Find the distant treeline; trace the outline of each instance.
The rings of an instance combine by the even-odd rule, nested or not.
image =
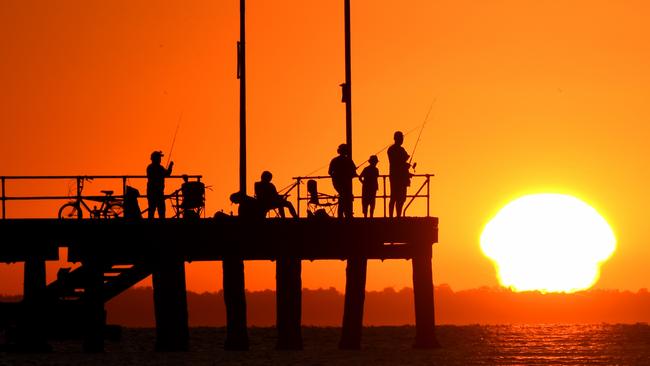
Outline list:
[[[627,323],[650,322],[650,293],[644,289],[637,292],[610,290],[594,290],[570,294],[542,294],[535,292],[516,293],[503,289],[482,288],[454,292],[448,285],[439,285],[435,290],[436,319],[439,324],[500,324],[523,323],[533,324],[548,323]],[[401,325],[414,323],[412,288],[405,288],[399,291],[388,288],[382,291],[367,291],[364,319],[365,325]],[[127,291],[107,304],[109,323],[135,327],[154,327],[152,288],[135,288]],[[303,324],[317,326],[340,326],[344,295],[333,288],[328,289],[303,289]],[[225,326],[225,311],[222,291],[214,293],[188,293],[189,320],[191,326]],[[247,292],[248,316],[249,324],[253,326],[273,326],[275,322],[275,291],[267,290]],[[0,297],[0,301],[15,301],[16,297]]]

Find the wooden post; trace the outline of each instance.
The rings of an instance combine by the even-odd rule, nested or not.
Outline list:
[[[295,259],[278,259],[276,262],[276,321],[277,325],[278,339],[276,348],[280,350],[301,350],[303,346],[302,344],[301,323],[301,292],[302,288],[301,279],[301,263],[300,259]]]
[[[21,351],[32,352],[43,352],[51,350],[46,338],[47,319],[45,312],[48,306],[45,303],[46,275],[45,260],[40,258],[29,258],[24,265],[24,289],[22,307],[22,312],[20,316],[18,333],[17,338],[17,346]]]
[[[104,352],[104,337],[106,318],[102,293],[103,281],[103,274],[102,265],[97,261],[86,261],[81,264],[87,268],[85,283],[85,290],[82,300],[84,304],[84,337],[83,348],[85,352]]]
[[[347,260],[345,299],[341,339],[339,345],[339,349],[361,349],[361,337],[363,322],[363,315],[365,294],[367,259],[363,258],[351,258]]]
[[[415,307],[416,337],[415,336],[414,348],[435,348],[439,347],[435,332],[435,321],[434,294],[432,274],[432,261],[431,247],[427,245],[422,246],[427,249],[426,253],[416,256],[412,259],[414,299]]]
[[[178,258],[164,258],[156,265],[152,274],[152,278],[154,295],[154,305],[156,325],[156,342],[155,347],[156,351],[187,351],[189,347],[189,339],[188,318],[186,285],[184,261]]]
[[[224,299],[226,310],[227,325],[226,330],[226,339],[224,345],[225,350],[248,350],[249,343],[247,328],[244,265],[243,260],[236,258],[225,258],[222,263],[223,269],[223,287]]]

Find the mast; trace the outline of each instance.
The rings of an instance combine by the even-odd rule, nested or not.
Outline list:
[[[239,168],[240,174],[239,181],[240,191],[242,194],[246,194],[246,68],[245,63],[246,59],[245,52],[245,0],[240,0],[240,40],[238,43],[238,63],[237,76],[240,81],[240,151]]]

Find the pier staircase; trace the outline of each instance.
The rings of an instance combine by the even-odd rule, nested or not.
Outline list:
[[[0,344],[12,342],[17,338],[23,337],[22,332],[16,333],[19,323],[28,323],[32,321],[38,321],[46,324],[45,331],[49,338],[78,338],[83,336],[84,326],[83,317],[79,315],[84,313],[86,304],[86,294],[87,280],[90,276],[90,269],[86,264],[73,269],[63,267],[57,274],[57,279],[47,285],[42,296],[39,296],[39,308],[45,311],[39,315],[37,319],[24,319],[28,308],[33,306],[22,301],[13,303],[0,303],[0,334],[7,338]],[[105,303],[149,276],[151,272],[150,266],[142,263],[128,265],[122,264],[104,265],[101,270],[103,278],[102,299]],[[119,339],[121,331],[120,327],[107,325],[104,330],[104,334],[107,339]]]
[[[120,264],[106,265],[102,268],[103,281],[103,286],[102,291],[103,301],[107,302],[124,291],[141,281],[152,273],[149,265],[141,263],[137,264],[119,265]],[[86,285],[85,281],[89,276],[89,270],[86,265],[82,265],[74,269],[64,268],[60,270],[57,275],[57,279],[47,286],[47,300],[60,303],[73,303],[83,301]]]

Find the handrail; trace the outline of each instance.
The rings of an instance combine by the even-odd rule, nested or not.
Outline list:
[[[111,198],[121,199],[125,196],[128,179],[146,179],[147,175],[50,175],[38,176],[20,175],[8,176],[4,175],[0,177],[0,197],[2,212],[1,218],[6,220],[7,204],[8,201],[25,201],[48,200],[83,199],[91,200],[100,199],[105,199],[107,196],[89,195],[81,196],[83,182],[89,180],[99,180],[120,179],[122,184],[122,195],[111,195]],[[76,180],[76,194],[61,196],[56,195],[38,196],[7,196],[7,186],[10,180],[69,180],[71,179]],[[195,174],[188,175],[171,175],[165,179],[177,179],[186,177],[200,181],[204,176]]]
[[[407,194],[406,198],[409,199],[403,209],[403,216],[406,212],[416,198],[426,198],[426,217],[430,217],[430,178],[435,176],[435,174],[411,174],[411,178],[424,178],[422,183],[417,190],[415,194]],[[296,209],[300,214],[301,201],[307,201],[311,198],[308,196],[301,196],[300,186],[303,181],[312,180],[310,179],[316,180],[331,179],[331,176],[327,175],[321,175],[319,176],[297,176],[292,179],[296,181],[293,186],[297,188]],[[383,202],[383,216],[387,218],[387,199],[390,199],[390,194],[387,193],[387,179],[391,176],[384,174],[378,176],[382,181],[383,194],[376,195],[376,199],[381,199]],[[360,198],[363,196],[356,195],[352,198]],[[358,180],[354,178],[353,182],[358,184]],[[425,194],[421,191],[426,187]]]

